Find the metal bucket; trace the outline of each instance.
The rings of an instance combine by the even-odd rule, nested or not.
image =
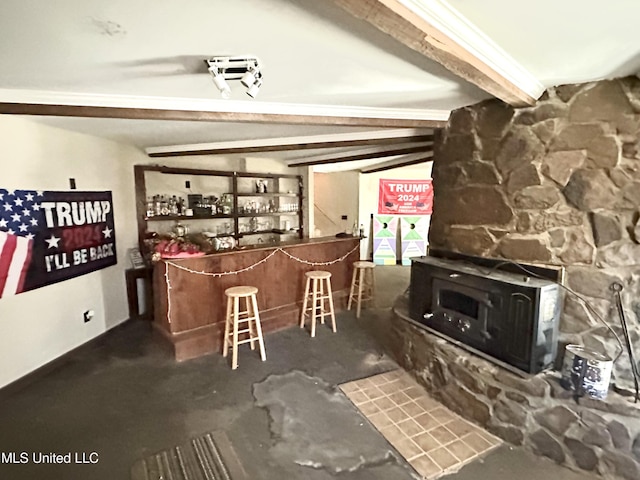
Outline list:
[[[611,358],[604,354],[585,349],[585,347],[578,345],[567,345],[564,357],[561,383],[564,388],[574,391],[577,396],[587,396],[597,399],[605,399],[607,395],[610,383],[613,362]]]

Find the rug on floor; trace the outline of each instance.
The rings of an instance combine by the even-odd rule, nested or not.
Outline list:
[[[435,400],[402,369],[389,372],[343,384],[339,387],[361,412],[412,466],[425,479],[432,480],[446,474],[454,472],[466,464],[477,459],[500,445],[503,441],[464,419]]]
[[[150,456],[136,462],[132,468],[131,480],[249,480],[226,434],[220,431],[216,431],[193,439],[183,445],[177,446]]]

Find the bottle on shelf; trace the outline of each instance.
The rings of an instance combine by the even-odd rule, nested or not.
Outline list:
[[[154,195],[153,199],[154,207],[154,216],[158,216],[162,214],[161,204],[159,195]]]
[[[146,203],[146,216],[147,218],[152,217],[155,215],[155,210],[154,197],[148,197]]]
[[[179,214],[179,210],[177,197],[174,194],[168,201],[168,206],[170,215],[177,215]]]
[[[169,204],[166,198],[165,198],[163,194],[160,199],[160,209],[161,213],[160,214],[165,216],[170,214],[169,205]]]
[[[364,238],[364,225],[362,224],[360,224],[359,231],[359,236],[362,238]]]
[[[232,214],[233,200],[231,195],[229,194],[223,194],[220,203],[221,203],[222,211],[223,214],[228,215]]]

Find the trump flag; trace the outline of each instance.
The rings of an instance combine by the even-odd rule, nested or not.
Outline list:
[[[64,280],[112,265],[116,264],[115,236],[111,192],[62,192],[23,190],[8,190],[0,188],[0,298],[30,290]]]
[[[378,214],[385,215],[428,215],[432,214],[433,198],[432,179],[420,180],[409,180],[379,179]]]

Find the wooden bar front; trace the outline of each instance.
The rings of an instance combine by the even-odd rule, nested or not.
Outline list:
[[[160,260],[154,268],[154,325],[172,345],[176,360],[181,361],[216,352],[221,352],[226,304],[225,289],[234,286],[245,285],[256,286],[259,290],[257,298],[264,333],[296,325],[299,320],[304,291],[304,273],[311,270],[324,270],[332,273],[331,279],[335,308],[341,311],[346,305],[353,269],[353,262],[359,260],[359,238],[329,238],[301,240],[294,244],[238,250],[199,257]],[[224,272],[238,272],[221,276],[210,275]],[[312,265],[326,262],[330,264],[324,265]]]

